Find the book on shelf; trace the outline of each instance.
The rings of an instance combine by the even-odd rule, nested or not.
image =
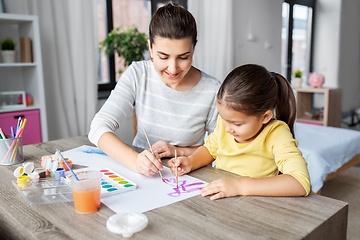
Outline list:
[[[33,62],[32,51],[32,41],[30,37],[24,37],[20,38],[21,58],[21,62],[24,63],[29,63]]]

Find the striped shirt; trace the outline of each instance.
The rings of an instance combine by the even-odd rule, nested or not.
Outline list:
[[[138,132],[133,141],[134,146],[148,149],[148,144],[143,129],[147,132],[150,142],[153,144],[159,140],[162,140],[171,144],[184,147],[203,145],[206,131],[209,135],[216,126],[217,117],[218,113],[216,107],[216,94],[221,83],[216,79],[201,71],[202,77],[198,84],[191,89],[186,91],[177,91],[167,86],[163,82],[154,67],[152,61],[141,61],[139,62],[133,62],[123,74],[108,98],[100,110],[95,116],[90,126],[89,139],[93,144],[98,145],[99,138],[106,132],[113,132],[117,129],[128,114],[135,108],[137,119]]]

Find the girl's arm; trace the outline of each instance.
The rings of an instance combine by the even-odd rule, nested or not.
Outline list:
[[[225,178],[219,179],[212,182],[201,190],[202,196],[214,195],[209,199],[213,200],[221,198],[235,196],[239,195],[268,196],[306,196],[306,189],[302,186],[300,182],[290,175],[286,174],[276,176],[263,178],[242,178],[244,179]]]
[[[100,138],[98,142],[98,147],[108,155],[116,160],[120,162],[132,170],[146,176],[152,176],[160,170],[164,169],[163,168],[161,161],[155,158],[150,151],[146,150],[139,154],[120,140],[114,133],[110,132],[105,132]]]
[[[214,159],[206,147],[202,146],[199,146],[194,153],[188,157],[190,162],[191,162],[191,171],[192,171],[199,168],[211,163],[212,161],[213,163]]]

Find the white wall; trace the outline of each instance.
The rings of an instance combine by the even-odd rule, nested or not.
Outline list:
[[[282,16],[282,6],[283,0],[274,0],[270,1],[266,0],[237,0],[233,2],[234,28],[234,45],[235,57],[234,62],[236,67],[247,63],[254,63],[262,65],[271,71],[280,72],[281,70],[281,38]]]
[[[342,107],[343,112],[353,110],[360,107],[360,0],[343,0],[341,6],[340,33],[340,44],[338,58],[338,65],[339,69],[337,79],[338,77],[338,86],[343,90]]]
[[[360,107],[360,58],[360,0],[318,0],[316,5],[315,34],[313,71],[323,73],[325,78],[325,87],[342,88],[342,112],[348,112]]]
[[[313,71],[318,72],[324,74],[325,81],[324,86],[327,87],[338,87],[338,64],[340,40],[340,22],[341,4],[341,0],[318,0],[316,6],[315,19],[313,55]]]

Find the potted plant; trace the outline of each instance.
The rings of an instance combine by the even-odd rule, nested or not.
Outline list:
[[[130,65],[133,61],[137,61],[144,60],[144,53],[147,48],[147,40],[148,38],[146,34],[139,32],[136,26],[132,25],[128,30],[124,30],[123,27],[116,28],[116,29],[111,31],[108,35],[107,39],[100,43],[100,50],[105,47],[106,48],[105,53],[108,56],[112,54],[116,51],[119,57],[124,60],[124,66],[126,67]],[[121,69],[118,73],[122,73]]]
[[[300,70],[298,70],[294,72],[293,85],[293,86],[298,88],[301,87],[302,81],[302,71]]]
[[[2,57],[4,63],[14,63],[15,61],[16,52],[15,51],[15,45],[16,45],[12,39],[10,38],[6,38],[0,42],[1,53]]]

